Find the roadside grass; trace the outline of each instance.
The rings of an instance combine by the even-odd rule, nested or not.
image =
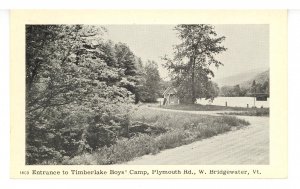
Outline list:
[[[224,110],[233,111],[233,110],[238,111],[244,111],[251,110],[252,108],[234,107],[213,105],[209,105],[193,104],[173,104],[175,105],[159,106],[158,107],[165,109],[179,110],[196,111],[220,111]]]
[[[269,108],[256,108],[258,109],[254,109],[246,111],[233,112],[229,112],[219,113],[217,114],[224,115],[232,115],[247,116],[264,116],[268,117],[269,115]]]
[[[150,109],[146,107],[140,107],[132,116],[132,122],[141,122],[156,127],[164,128],[167,132],[153,135],[149,134],[139,133],[130,138],[121,138],[112,146],[101,148],[89,154],[84,154],[64,161],[63,164],[82,164],[86,165],[91,164],[105,165],[110,164],[118,164],[129,161],[137,157],[149,154],[155,154],[163,150],[172,148],[191,143],[195,141],[207,138],[223,133],[243,127],[250,124],[247,121],[230,116],[221,116],[199,115],[186,113],[159,111]]]
[[[162,106],[152,104],[147,106],[154,107],[159,107],[163,109],[181,110],[188,111],[229,111],[227,112],[219,113],[217,114],[226,115],[231,115],[250,116],[269,116],[269,108],[254,108],[234,107],[230,107],[214,105],[210,105],[192,104],[181,104]],[[235,112],[230,112],[233,111]]]

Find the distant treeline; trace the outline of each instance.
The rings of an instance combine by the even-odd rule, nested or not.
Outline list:
[[[269,95],[269,79],[262,83],[257,83],[254,79],[251,86],[248,86],[240,87],[240,85],[230,86],[225,86],[221,87],[220,91],[219,96],[232,97],[239,97],[248,96],[252,96],[256,94],[265,94]]]

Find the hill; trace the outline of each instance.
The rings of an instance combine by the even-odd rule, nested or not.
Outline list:
[[[219,87],[226,86],[230,86],[241,85],[239,86],[244,87],[248,88],[252,83],[254,79],[257,82],[255,83],[259,83],[263,84],[268,78],[269,80],[269,70],[264,71],[260,70],[253,70],[251,71],[242,73],[235,75],[230,76],[214,80],[216,81],[213,81],[217,83]]]
[[[240,83],[240,87],[247,88],[251,87],[251,86],[253,82],[254,79],[256,83],[258,83],[262,84],[266,82],[268,79],[269,81],[269,70],[268,70],[266,71],[265,71],[256,75],[256,76],[247,81]]]
[[[260,93],[269,94],[269,70],[256,74],[255,76],[254,76],[246,81],[240,82],[242,81],[236,81],[234,85],[224,85],[220,87],[220,91],[219,95],[222,96],[250,96],[254,93]],[[255,85],[253,85],[253,81],[255,80]]]

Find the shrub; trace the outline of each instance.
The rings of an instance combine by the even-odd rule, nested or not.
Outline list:
[[[162,150],[176,147],[190,143],[199,140],[211,137],[232,130],[232,128],[237,128],[250,124],[246,121],[230,116],[214,116],[190,114],[181,114],[166,112],[163,113],[159,112],[154,113],[150,111],[151,112],[147,112],[149,117],[143,116],[144,121],[152,122],[152,126],[148,127],[153,129],[154,125],[159,128],[168,128],[163,132],[157,133],[145,132],[143,133],[136,129],[137,133],[130,138],[119,138],[116,143],[110,146],[105,146],[98,149],[92,153],[92,157],[89,155],[78,156],[68,161],[64,161],[65,164],[90,164],[91,162],[94,164],[114,164],[129,161],[137,157],[149,154],[155,154]],[[136,122],[135,124],[143,125],[142,123]],[[149,126],[149,122],[145,125]]]
[[[113,164],[128,161],[136,157],[142,156],[153,152],[155,149],[153,145],[155,142],[154,143],[154,138],[144,134],[141,134],[137,136],[130,139],[124,138],[123,138],[119,140],[113,145],[109,147],[106,146],[102,148],[100,148],[91,154],[84,154],[80,156],[76,156],[76,157],[70,160],[67,160],[62,163],[67,164],[83,164],[81,163],[88,164]]]
[[[116,132],[113,131],[113,128],[110,127],[102,124],[97,124],[93,125],[90,125],[87,129],[86,136],[86,140],[90,147],[94,150],[98,148],[102,147],[106,145],[110,145],[114,143],[116,140]]]
[[[156,149],[155,152],[157,152],[166,149],[173,148],[179,146],[183,144],[186,144],[186,141],[184,140],[188,139],[188,134],[179,130],[175,130],[175,131],[170,132],[163,135],[158,136],[155,140],[155,145]]]

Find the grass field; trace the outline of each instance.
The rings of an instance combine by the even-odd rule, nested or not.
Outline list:
[[[132,114],[132,123],[143,123],[147,125],[151,125],[151,128],[163,128],[161,133],[150,134],[138,133],[134,134],[131,138],[119,138],[115,144],[111,146],[98,149],[91,154],[89,153],[74,157],[73,159],[65,161],[64,164],[116,164],[129,161],[137,157],[149,154],[155,154],[163,150],[172,148],[191,143],[195,141],[211,137],[223,133],[243,127],[250,124],[247,121],[230,116],[220,116],[200,115],[176,112],[159,111],[144,107],[140,107]]]

